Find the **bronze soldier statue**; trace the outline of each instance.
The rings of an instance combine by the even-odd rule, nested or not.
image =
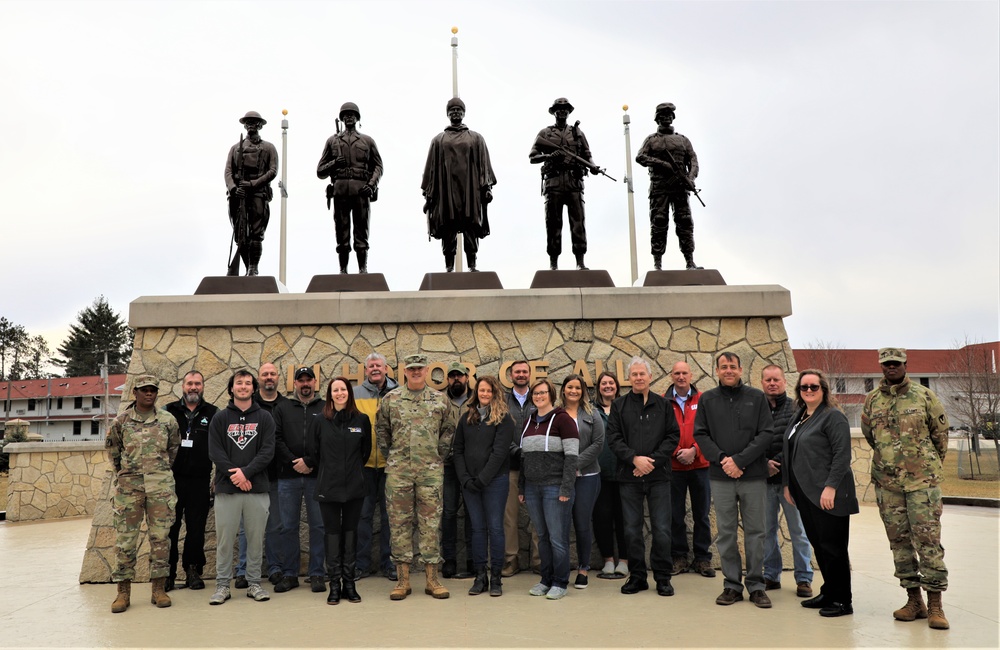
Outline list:
[[[378,184],[383,172],[382,160],[374,140],[356,130],[361,115],[358,106],[351,102],[345,102],[340,109],[337,132],[327,140],[317,168],[317,174],[320,179],[330,177],[332,182],[327,189],[327,208],[332,197],[337,250],[339,257],[340,273],[346,274],[351,248],[350,240],[352,220],[354,228],[353,248],[356,253],[360,273],[367,273],[367,260],[370,213],[370,202],[377,200]],[[339,120],[344,123],[344,130],[340,129]]]
[[[578,270],[586,270],[584,259],[587,249],[583,193],[584,187],[583,178],[589,172],[596,175],[601,172],[600,168],[593,162],[587,138],[579,128],[579,121],[570,128],[567,123],[568,115],[575,109],[566,98],[557,98],[549,109],[549,113],[555,115],[556,123],[541,130],[537,135],[529,155],[530,164],[543,164],[541,172],[545,199],[545,221],[547,237],[547,252],[552,270],[557,270],[559,256],[562,250],[562,214],[564,205],[567,211],[571,235],[572,248]]]
[[[451,124],[431,141],[421,186],[425,200],[423,210],[427,214],[429,236],[441,240],[447,272],[453,272],[457,248],[457,233],[464,232],[464,249],[468,259],[469,271],[477,271],[476,258],[480,239],[490,234],[486,207],[493,199],[491,188],[497,184],[484,138],[463,124],[466,107],[462,99],[454,98],[447,102],[447,114]]]
[[[258,266],[262,251],[262,242],[269,219],[269,203],[273,196],[270,184],[277,174],[278,156],[276,149],[272,144],[261,139],[258,131],[267,123],[258,112],[251,111],[239,120],[247,132],[246,138],[241,136],[240,141],[230,149],[225,168],[225,178],[229,201],[229,215],[233,230],[233,240],[237,246],[237,252],[230,261],[227,276],[239,275],[239,265],[242,258],[247,270],[246,276],[258,276]]]
[[[661,103],[656,108],[654,118],[658,126],[657,132],[647,137],[639,151],[635,161],[649,170],[650,180],[649,196],[651,231],[651,248],[655,270],[662,270],[662,257],[665,252],[670,210],[672,206],[679,247],[685,259],[687,269],[701,269],[695,263],[693,257],[694,249],[693,222],[688,197],[689,191],[697,192],[694,183],[699,171],[698,159],[689,139],[673,130],[672,124],[674,120],[676,107],[671,103]]]

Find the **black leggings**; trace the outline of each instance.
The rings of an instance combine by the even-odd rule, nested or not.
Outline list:
[[[601,487],[593,512],[593,532],[602,558],[615,557],[615,541],[617,541],[618,559],[626,559],[626,552],[627,548],[624,537],[624,524],[618,482],[601,478]]]
[[[345,502],[319,502],[324,528],[324,534],[329,535],[337,535],[347,532],[353,532],[357,530],[362,508],[363,497]]]

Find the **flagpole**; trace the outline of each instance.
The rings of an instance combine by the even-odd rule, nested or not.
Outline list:
[[[630,117],[628,113],[628,104],[622,106],[625,113],[623,117],[626,157],[626,169],[625,180],[627,189],[631,266],[631,286],[635,284],[638,278],[637,261],[637,254],[634,207],[634,192],[632,170],[632,162],[630,138]]]
[[[452,57],[452,75],[453,97],[459,99],[458,78],[458,41],[457,36],[458,29],[456,25],[450,29],[453,35],[451,39]],[[464,234],[460,231],[457,236],[455,263],[455,272],[463,272],[463,262]]]
[[[279,187],[281,196],[280,219],[280,241],[279,264],[279,280],[281,284],[287,286],[286,277],[286,238],[287,190],[287,138],[288,120],[283,117],[281,124],[282,131],[281,179],[279,182]],[[282,109],[282,115],[286,117],[288,113],[287,109]]]

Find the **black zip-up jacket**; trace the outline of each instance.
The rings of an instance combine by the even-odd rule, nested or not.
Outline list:
[[[510,456],[509,451],[515,432],[515,422],[509,413],[496,425],[487,424],[484,420],[490,417],[489,411],[475,424],[469,424],[470,409],[465,409],[459,421],[453,443],[456,472],[460,485],[469,490],[480,491],[499,475],[506,475],[510,470]]]
[[[205,487],[207,491],[212,473],[212,462],[209,457],[209,431],[211,420],[219,410],[216,406],[201,400],[193,411],[188,409],[182,399],[169,404],[164,408],[177,420],[181,441],[172,469],[175,479],[187,479],[194,478],[206,480]]]
[[[732,480],[721,467],[722,460],[729,455],[743,472],[741,479],[767,479],[766,453],[773,437],[773,424],[767,399],[763,392],[740,382],[736,387],[719,386],[703,393],[699,401],[699,406],[695,421],[695,440],[710,463],[710,479]]]
[[[613,401],[608,420],[607,438],[611,449],[620,462],[618,466],[618,480],[624,482],[667,481],[671,480],[671,458],[679,443],[680,433],[671,405],[667,399],[650,391],[644,404],[642,394],[631,391]],[[638,455],[651,457],[654,462],[654,470],[642,478],[634,476],[633,458]]]
[[[783,435],[795,409],[794,401],[786,395],[777,395],[773,409],[768,402],[773,424],[773,436],[766,455],[767,459],[774,459],[783,464],[782,456]],[[782,484],[782,472],[780,471],[773,476],[769,476],[767,480],[768,484]]]
[[[251,493],[266,493],[270,490],[266,467],[273,457],[275,447],[274,422],[269,414],[253,401],[246,411],[239,409],[231,400],[229,405],[216,413],[211,422],[209,436],[209,455],[216,468],[214,481],[216,493],[238,494],[243,492],[231,483],[229,469],[241,468],[245,477],[251,482]]]
[[[362,499],[365,495],[363,468],[371,452],[371,423],[368,416],[359,412],[350,413],[343,410],[335,413],[331,421],[322,415],[310,419],[307,435],[306,455],[302,457],[305,463],[316,472],[317,480],[314,498],[318,501],[344,503],[356,499]]]
[[[306,451],[306,435],[309,423],[314,417],[322,417],[324,401],[314,394],[314,398],[309,403],[303,403],[296,397],[283,400],[275,406],[272,413],[274,418],[276,430],[276,454],[279,479],[296,478],[303,476],[292,467],[294,459],[305,457]]]
[[[269,402],[263,399],[259,392],[254,394],[253,399],[261,408],[269,413],[274,417],[273,412],[276,407],[284,401],[287,401],[287,398],[279,393],[277,393],[275,400]],[[276,483],[278,477],[277,462],[278,453],[275,453],[268,467],[268,477],[274,487]]]

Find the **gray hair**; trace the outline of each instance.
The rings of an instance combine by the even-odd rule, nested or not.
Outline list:
[[[366,357],[364,361],[364,365],[367,366],[368,362],[375,360],[382,361],[387,367],[388,365],[387,360],[385,356],[377,352],[372,352]]]
[[[640,364],[646,367],[647,372],[650,376],[652,375],[651,366],[647,360],[640,356],[633,356],[629,362],[627,367],[629,372],[634,365]]]

